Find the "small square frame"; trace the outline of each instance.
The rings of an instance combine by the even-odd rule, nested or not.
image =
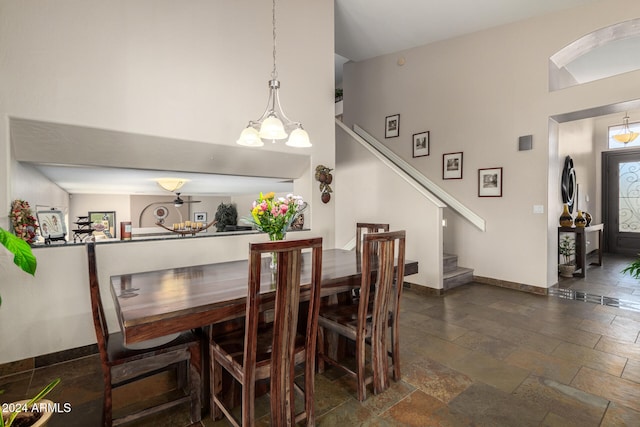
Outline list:
[[[193,217],[194,218],[193,221],[196,222],[207,223],[207,212],[194,212]]]
[[[430,152],[430,132],[428,131],[419,133],[413,134],[412,142],[413,148],[413,158],[425,156],[429,156]]]
[[[452,153],[447,153],[443,154],[443,180],[452,179],[462,179],[463,175],[463,152],[456,152]]]
[[[478,197],[502,197],[502,191],[503,169],[502,167],[496,167],[494,168],[484,168],[478,170]]]
[[[385,138],[391,138],[399,136],[400,124],[400,114],[394,114],[396,115],[387,116],[385,119]]]
[[[116,211],[89,211],[88,214],[89,220],[92,224],[92,229],[94,224],[99,224],[105,226],[103,232],[107,238],[117,238],[116,225]]]

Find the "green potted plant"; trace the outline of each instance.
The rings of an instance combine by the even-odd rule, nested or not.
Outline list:
[[[13,262],[24,271],[34,276],[37,266],[37,262],[35,257],[32,252],[31,246],[27,242],[11,233],[1,228],[0,229],[0,242],[13,256]],[[2,300],[0,296],[0,306],[2,302]]]
[[[573,277],[576,268],[575,261],[571,258],[575,253],[575,242],[573,238],[568,235],[564,235],[561,240],[559,244],[559,252],[562,257],[563,263],[559,265],[560,276],[565,277]]]
[[[632,277],[636,279],[640,279],[640,254],[638,254],[638,258],[624,269],[622,271],[623,274],[628,274]]]
[[[53,413],[54,404],[52,401],[44,399],[47,394],[57,386],[61,379],[57,378],[51,382],[35,396],[29,400],[24,400],[6,404],[7,411],[2,411],[0,415],[0,427],[9,427],[13,425],[23,427],[38,427],[46,425]]]

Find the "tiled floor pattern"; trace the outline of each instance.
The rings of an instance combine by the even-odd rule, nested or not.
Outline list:
[[[353,382],[330,369],[316,379],[316,425],[324,426],[640,426],[640,312],[581,301],[535,295],[481,284],[470,284],[453,290],[443,297],[431,297],[406,290],[403,299],[401,339],[403,379],[378,396],[369,395],[365,402],[357,402]],[[101,375],[97,356],[87,358],[0,378],[1,401],[11,401],[32,394],[54,377],[62,376],[62,384],[50,394],[53,401],[72,403],[72,412],[55,415],[49,426],[97,426],[100,418],[101,398]],[[606,258],[604,267],[589,267],[587,279],[562,281],[560,286],[628,300],[640,299],[640,284],[618,273],[628,259]],[[168,378],[159,377],[144,386],[122,392],[116,396],[119,407],[163,387]],[[136,425],[171,426],[189,424],[186,409],[173,414],[156,417]],[[227,421],[214,422],[207,418],[200,424],[206,426],[227,426]],[[267,414],[267,400],[264,396],[259,403],[258,414]],[[268,415],[259,420],[259,425],[268,425]]]

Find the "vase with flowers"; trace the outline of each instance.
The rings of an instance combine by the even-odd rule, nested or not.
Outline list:
[[[20,238],[30,244],[35,242],[36,236],[36,231],[38,227],[37,222],[32,213],[29,203],[23,200],[14,200],[12,203],[10,218],[12,223],[14,233]]]
[[[250,218],[243,218],[244,221],[250,223],[257,229],[268,234],[271,241],[283,240],[286,236],[286,232],[299,215],[306,209],[307,203],[299,196],[288,194],[284,197],[277,197],[273,191],[265,194],[261,193],[258,198],[252,204]],[[272,267],[275,268],[275,257],[272,257]]]

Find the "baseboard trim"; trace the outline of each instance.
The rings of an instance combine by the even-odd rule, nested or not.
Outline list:
[[[17,361],[0,364],[0,377],[10,375],[16,374],[34,369],[48,366],[96,354],[98,353],[97,343],[89,345],[61,351],[39,356],[24,359]]]
[[[539,295],[548,295],[548,289],[529,285],[497,279],[479,276],[474,276],[474,281],[479,283],[511,289],[534,294]]]
[[[444,289],[437,289],[419,285],[405,282],[403,284],[403,289],[408,289],[419,294],[430,296],[441,296],[445,294]]]

